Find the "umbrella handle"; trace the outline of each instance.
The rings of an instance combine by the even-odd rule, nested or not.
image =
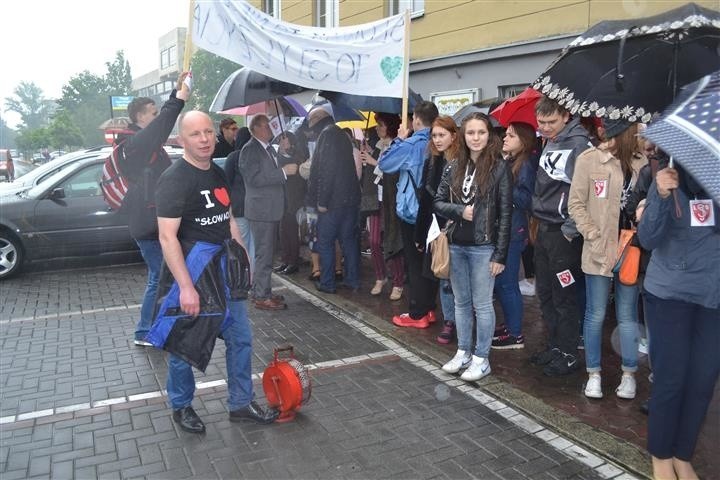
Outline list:
[[[620,40],[617,63],[616,74],[616,78],[615,85],[618,92],[624,91],[624,82],[625,76],[622,72],[622,66],[624,54],[624,49],[627,37],[632,31],[638,28],[637,26],[632,26],[627,32]]]

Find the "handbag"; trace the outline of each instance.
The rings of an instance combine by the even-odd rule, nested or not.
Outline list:
[[[430,243],[432,256],[431,263],[431,270],[436,277],[440,279],[448,279],[450,272],[450,262],[449,243],[446,228],[440,231],[440,234]]]
[[[618,245],[618,259],[613,269],[614,273],[618,274],[618,279],[621,284],[628,286],[632,286],[637,284],[639,272],[641,251],[638,244],[636,230],[634,229],[622,229],[620,233]]]

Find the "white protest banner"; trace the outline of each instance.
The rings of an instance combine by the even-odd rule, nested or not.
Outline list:
[[[276,79],[313,89],[321,89],[361,95],[402,98],[403,94],[405,39],[405,15],[396,15],[375,22],[352,26],[332,28],[307,27],[283,22],[262,12],[243,0],[225,0],[219,1],[195,0],[192,22],[193,45]]]

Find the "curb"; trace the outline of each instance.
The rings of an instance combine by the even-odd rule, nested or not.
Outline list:
[[[648,454],[645,450],[627,441],[595,427],[586,424],[579,419],[546,403],[500,379],[496,376],[492,376],[478,384],[481,389],[529,416],[539,423],[547,426],[587,449],[604,457],[634,474],[647,479],[652,479],[652,469]],[[300,277],[279,276],[273,273],[277,280],[293,284],[333,305],[379,333],[392,339],[416,355],[441,366],[447,359],[448,355],[446,350],[437,345],[425,343],[421,346],[413,342],[409,336],[390,322],[382,319],[359,304],[339,295],[332,295],[318,292],[312,283]]]

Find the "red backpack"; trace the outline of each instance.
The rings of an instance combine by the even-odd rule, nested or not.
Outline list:
[[[127,138],[127,136],[133,135],[137,132],[130,130],[122,130],[120,133],[126,136],[122,141],[113,144],[113,149],[111,153],[104,161],[100,185],[104,199],[111,209],[117,211],[121,208],[129,187],[128,180],[121,170],[121,164],[124,159],[123,143]],[[157,155],[153,153],[151,163],[155,160]]]

